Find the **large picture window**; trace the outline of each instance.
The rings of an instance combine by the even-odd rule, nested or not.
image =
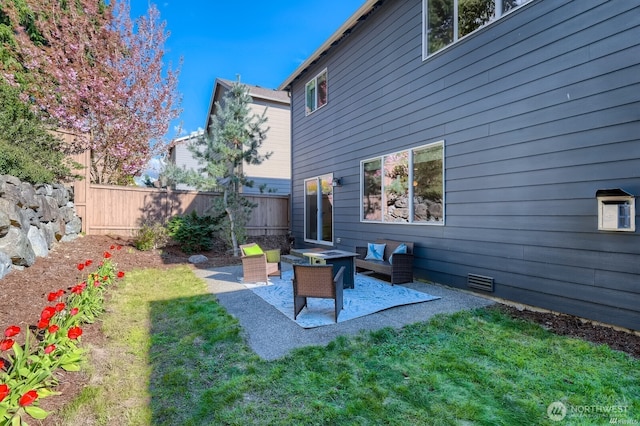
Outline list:
[[[327,104],[327,70],[325,69],[313,79],[307,83],[305,87],[306,107],[306,115],[309,115],[317,109]]]
[[[444,224],[444,142],[431,144],[370,159],[361,162],[361,220],[367,222],[438,224]]]
[[[423,0],[423,21],[424,31],[423,54],[424,58],[455,42],[479,28],[499,18],[507,13],[532,0]]]
[[[333,244],[333,175],[329,174],[305,180],[304,184],[305,202],[304,206],[305,218],[304,226],[305,230],[304,238],[306,242],[325,244]]]

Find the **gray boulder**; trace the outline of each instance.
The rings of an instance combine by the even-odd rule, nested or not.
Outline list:
[[[39,195],[50,196],[53,194],[53,186],[49,184],[39,184],[35,189],[37,194]]]
[[[8,215],[4,212],[0,210],[0,238],[4,237],[9,231],[10,225],[11,227],[11,222]]]
[[[0,238],[0,252],[4,253],[11,258],[13,265],[24,266],[30,266],[34,264],[36,257],[26,233],[22,232],[19,228],[12,226],[9,231],[4,237]]]
[[[54,185],[51,195],[51,197],[55,199],[57,202],[58,207],[62,207],[66,205],[70,200],[68,191],[65,190],[63,186],[58,185]]]
[[[20,210],[20,215],[22,219],[22,227],[24,230],[28,230],[30,226],[38,226],[40,223],[37,213],[33,209],[29,208],[25,209],[24,208]]]
[[[62,242],[69,242],[74,240],[78,238],[79,236],[79,234],[66,234],[59,240]]]
[[[206,256],[202,255],[193,255],[188,258],[189,263],[194,264],[198,264],[203,263],[208,261],[208,259]]]
[[[2,198],[10,201],[14,204],[18,206],[22,206],[22,200],[20,186],[20,181],[17,181],[17,184],[8,180],[2,181],[2,186],[0,192],[2,194]]]
[[[14,185],[15,186],[19,186],[21,183],[20,179],[16,177],[9,175],[2,175],[1,183],[9,183]]]
[[[49,251],[48,248],[48,244],[43,232],[35,226],[31,226],[27,234],[27,237],[36,256],[39,257],[46,257]]]
[[[16,205],[16,204],[7,199],[0,198],[0,211],[3,211],[9,218],[11,225],[15,227],[19,227],[22,226],[22,218],[20,213],[20,209]]]
[[[36,198],[36,192],[33,186],[26,182],[22,182],[20,189],[20,195],[23,208],[30,208],[35,209],[39,207],[39,204]]]
[[[41,228],[49,250],[53,247],[54,243],[58,241],[56,235],[60,233],[60,222],[49,222],[47,223],[42,223]]]
[[[39,204],[40,206],[37,212],[41,222],[51,222],[59,219],[59,215],[57,201],[53,197],[45,196],[38,196]]]
[[[78,234],[81,232],[82,228],[82,223],[81,219],[77,216],[74,216],[70,221],[66,223],[66,229],[65,233],[68,234]]]
[[[12,267],[12,262],[10,257],[4,253],[0,251],[0,279],[2,278],[10,272]]]
[[[60,219],[67,223],[74,219],[75,215],[75,211],[74,208],[66,205],[59,209]]]

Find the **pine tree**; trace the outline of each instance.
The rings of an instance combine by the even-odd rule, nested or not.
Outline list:
[[[261,154],[259,151],[266,137],[268,127],[264,127],[267,120],[265,110],[261,116],[251,113],[249,106],[252,101],[248,88],[237,80],[220,102],[216,102],[216,113],[212,115],[208,133],[197,139],[187,147],[201,166],[196,171],[170,167],[165,170],[165,175],[173,181],[190,185],[204,191],[216,191],[221,190],[223,194],[221,207],[226,215],[227,221],[223,231],[229,239],[235,257],[239,255],[239,245],[244,239],[244,225],[253,205],[240,193],[243,187],[253,187],[253,182],[243,171],[243,164],[257,165],[268,159],[272,153]]]

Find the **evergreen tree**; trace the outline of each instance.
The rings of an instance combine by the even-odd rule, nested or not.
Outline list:
[[[242,84],[238,80],[223,97],[222,101],[216,103],[216,113],[212,115],[208,133],[192,142],[188,148],[201,167],[196,170],[189,170],[168,166],[164,174],[174,182],[187,184],[204,191],[223,191],[221,208],[226,216],[226,225],[222,228],[233,249],[234,256],[239,256],[239,243],[244,242],[244,225],[253,206],[241,194],[242,186],[253,187],[253,182],[243,171],[243,164],[260,164],[270,157],[272,153],[263,154],[259,152],[269,127],[264,127],[267,120],[265,111],[261,116],[251,113],[249,106],[252,100],[247,86]]]

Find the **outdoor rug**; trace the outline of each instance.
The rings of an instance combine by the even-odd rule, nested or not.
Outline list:
[[[338,322],[343,322],[397,306],[432,301],[440,298],[428,294],[410,289],[400,285],[392,286],[388,283],[362,274],[356,274],[354,289],[344,289],[343,297],[344,307],[338,318]],[[247,284],[246,286],[293,321],[293,302],[292,271],[285,271],[280,279],[276,277],[271,277],[268,284],[258,285]],[[307,298],[307,305],[300,313],[295,321],[299,325],[304,328],[312,328],[334,324],[334,301],[330,299]]]

